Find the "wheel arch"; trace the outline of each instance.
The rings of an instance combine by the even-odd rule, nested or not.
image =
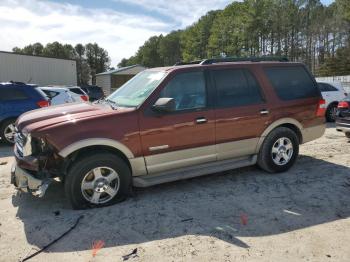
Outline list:
[[[264,131],[259,139],[256,150],[256,153],[258,153],[265,139],[268,135],[270,132],[279,127],[285,127],[290,129],[294,131],[297,135],[299,139],[299,144],[303,143],[303,132],[302,134],[303,127],[301,123],[296,120],[292,118],[284,118],[276,121],[269,125]]]

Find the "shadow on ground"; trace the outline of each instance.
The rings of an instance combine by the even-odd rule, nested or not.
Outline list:
[[[279,234],[322,224],[349,217],[350,213],[350,188],[347,184],[350,172],[348,167],[301,155],[293,169],[285,173],[274,175],[267,174],[254,167],[241,169],[194,179],[167,184],[145,189],[137,189],[133,198],[114,206],[86,211],[72,211],[64,197],[62,185],[58,183],[51,186],[44,198],[38,199],[28,195],[13,195],[13,205],[18,207],[17,217],[22,220],[29,244],[41,247],[56,238],[70,227],[82,213],[85,217],[70,234],[50,248],[50,252],[61,252],[85,250],[90,249],[92,241],[98,239],[105,241],[107,247],[141,243],[156,240],[172,238],[187,235],[196,235],[213,236],[243,248],[250,247],[238,238],[242,236],[254,237]],[[248,225],[241,225],[241,214],[247,214]]]

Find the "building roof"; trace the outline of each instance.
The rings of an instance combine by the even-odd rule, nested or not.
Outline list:
[[[24,54],[12,52],[4,51],[0,51],[0,53],[12,55],[27,56],[33,57],[46,58],[53,59],[64,60],[77,62],[76,61],[75,59],[59,58],[47,56],[40,55],[36,55]]]
[[[141,70],[140,71],[147,69],[147,68],[141,65],[137,64],[135,65],[129,66],[115,69],[113,70],[108,71],[97,74],[96,75],[96,76],[103,75],[115,75],[128,73],[128,71],[133,71],[132,69],[139,67],[140,67]]]

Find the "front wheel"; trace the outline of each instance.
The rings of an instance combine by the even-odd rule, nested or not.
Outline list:
[[[127,164],[119,157],[109,153],[98,153],[98,152],[82,158],[72,165],[68,172],[65,182],[65,193],[71,204],[74,209],[82,209],[94,207],[98,207],[111,205],[125,198],[125,197],[129,192],[131,185],[131,173]]]
[[[265,139],[259,153],[258,158],[258,163],[259,167],[268,172],[273,173],[279,172],[283,172],[289,169],[294,163],[298,155],[299,151],[299,140],[295,132],[288,128],[282,127],[278,127],[272,131]]]

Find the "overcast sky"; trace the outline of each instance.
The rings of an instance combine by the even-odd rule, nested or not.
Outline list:
[[[74,45],[80,43],[97,42],[101,47],[106,48],[112,60],[112,67],[116,65],[122,58],[132,56],[137,50],[150,36],[167,33],[173,30],[182,29],[191,24],[208,11],[215,9],[221,9],[231,2],[227,0],[124,0],[53,0],[49,1],[27,0],[0,0],[0,51],[11,51],[14,46],[23,47],[31,43],[38,42],[45,44],[49,42],[57,41]],[[329,4],[334,0],[321,0],[325,4]]]

